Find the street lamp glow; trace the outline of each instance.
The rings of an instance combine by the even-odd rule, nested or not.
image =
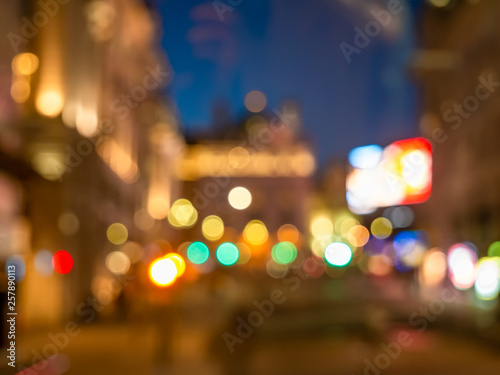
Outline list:
[[[176,266],[177,272],[176,277],[180,277],[185,272],[186,266],[184,259],[178,254],[176,253],[170,253],[165,256],[166,259],[169,259],[174,262],[175,266]]]
[[[221,218],[215,215],[210,215],[205,218],[202,223],[202,233],[204,237],[211,241],[215,241],[220,239],[224,233],[224,224]]]
[[[325,258],[327,262],[331,265],[335,266],[340,267],[346,266],[350,261],[352,257],[352,251],[348,245],[344,243],[338,242],[332,242],[325,250]]]
[[[252,197],[250,191],[243,187],[235,187],[229,192],[228,199],[229,202],[232,207],[238,210],[243,210],[249,207],[252,201]]]
[[[170,285],[174,282],[177,276],[178,272],[176,265],[172,259],[166,258],[162,258],[154,261],[152,263],[149,270],[149,274],[152,281],[157,285],[163,287]]]
[[[252,245],[258,246],[263,245],[267,241],[268,237],[268,232],[266,227],[264,223],[258,220],[251,220],[245,227],[243,233],[245,240]]]

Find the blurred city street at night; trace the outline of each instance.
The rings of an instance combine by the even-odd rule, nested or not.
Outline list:
[[[23,0],[0,3],[0,262],[0,373],[23,375],[137,374],[166,375],[296,375],[497,374],[500,367],[500,76],[500,2],[492,0]]]

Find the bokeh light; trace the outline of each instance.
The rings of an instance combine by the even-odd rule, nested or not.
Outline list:
[[[383,149],[377,145],[369,145],[355,148],[350,151],[348,157],[349,163],[352,167],[360,169],[364,169],[375,168],[379,164],[382,154]]]
[[[343,217],[338,219],[335,224],[336,224],[336,232],[340,234],[342,237],[347,238],[348,236],[349,230],[353,227],[360,224],[359,221],[352,217],[348,216],[349,217]]]
[[[421,271],[419,275],[421,283],[428,286],[434,286],[438,285],[443,281],[446,276],[447,266],[447,259],[445,254],[438,249],[430,249],[425,255],[421,267]]]
[[[385,276],[391,273],[392,269],[393,269],[391,259],[384,254],[379,255],[375,255],[370,257],[368,261],[368,270],[372,275],[380,277]]]
[[[234,265],[232,264],[236,263],[239,257],[239,250],[235,244],[229,242],[225,242],[218,247],[216,251],[216,258],[222,265],[227,266]]]
[[[124,224],[118,223],[114,223],[109,226],[107,230],[107,237],[110,242],[116,245],[124,244],[123,243],[127,241],[128,235],[128,231]]]
[[[163,258],[171,260],[175,265],[177,270],[176,277],[179,277],[183,275],[186,269],[186,265],[184,259],[179,254],[175,253],[169,253]]]
[[[113,251],[106,256],[105,263],[108,270],[115,274],[122,275],[126,274],[130,267],[130,260],[128,256],[124,253],[120,251]]]
[[[497,242],[493,242],[488,248],[488,252],[487,250],[488,257],[500,257],[500,241],[495,241]]]
[[[61,214],[58,219],[58,225],[59,229],[64,235],[68,235],[69,236],[74,234],[78,231],[79,227],[79,221],[77,217],[73,213],[69,212],[64,212],[66,213]]]
[[[284,277],[287,273],[289,268],[287,264],[278,263],[273,260],[274,259],[269,259],[267,263],[266,264],[266,270],[269,276],[276,279],[280,279]]]
[[[18,103],[22,103],[26,101],[29,97],[31,93],[31,88],[29,80],[24,77],[13,77],[11,88],[11,96],[14,101]]]
[[[404,206],[400,206],[398,207],[392,207],[388,208],[383,212],[383,216],[391,221],[393,228],[404,228],[409,226],[413,223],[414,215],[413,211],[410,207]]]
[[[297,255],[297,250],[293,243],[289,242],[281,242],[273,246],[271,253],[272,258],[276,263],[283,264],[290,264],[296,259]]]
[[[347,265],[351,260],[353,254],[351,248],[347,244],[340,242],[333,242],[326,247],[324,254],[325,259],[330,265],[338,267],[342,267]]]
[[[297,245],[298,242],[300,238],[300,234],[298,230],[294,225],[290,224],[284,224],[278,229],[277,236],[279,241],[283,242],[287,241]]]
[[[373,236],[380,239],[384,239],[390,236],[392,232],[392,226],[391,222],[388,219],[381,217],[374,219],[371,225],[371,232]]]
[[[359,247],[363,246],[368,242],[369,238],[369,232],[367,228],[361,225],[355,225],[349,229],[347,236],[348,241],[354,246]]]
[[[149,274],[152,281],[157,285],[163,287],[170,285],[175,281],[177,274],[177,269],[176,265],[172,259],[160,258],[152,262],[149,270]]]
[[[172,205],[168,214],[168,220],[171,225],[177,228],[188,228],[194,225],[198,218],[198,212],[194,207],[191,202],[186,199],[177,199]]]
[[[267,104],[267,99],[265,95],[260,91],[256,90],[252,91],[251,91],[245,96],[244,103],[246,108],[251,112],[256,113],[260,112],[265,109],[265,108]]]
[[[224,232],[224,224],[221,218],[215,215],[210,215],[205,218],[202,223],[202,227],[201,228],[203,236],[207,239],[211,241],[217,241],[223,236]]]
[[[471,288],[474,284],[475,278],[475,271],[477,260],[477,255],[470,247],[462,243],[452,245],[448,251],[448,266],[450,278],[453,284],[457,289],[464,290]]]
[[[229,192],[228,196],[228,200],[231,206],[237,210],[241,210],[245,209],[249,207],[252,201],[252,197],[250,191],[243,187],[235,187]]]
[[[54,271],[52,263],[52,254],[49,250],[43,249],[35,253],[34,259],[34,266],[36,271],[41,275],[46,276],[50,276]]]
[[[402,231],[394,237],[393,247],[395,255],[395,265],[398,270],[404,272],[408,271],[412,268],[419,266],[423,261],[427,248],[425,244],[426,242],[426,234],[422,231]]]
[[[142,249],[140,244],[136,242],[129,241],[125,243],[124,243],[120,249],[120,251],[126,255],[129,259],[131,263],[135,263],[139,261],[141,258],[141,251]]]
[[[12,64],[12,69],[16,74],[25,75],[30,75],[34,73],[38,68],[39,64],[39,60],[37,56],[31,53],[20,53],[13,57]]]
[[[479,260],[477,270],[477,274],[474,286],[475,292],[477,297],[483,300],[490,300],[495,298],[498,296],[500,289],[500,273],[499,266],[500,262],[496,259],[488,258],[483,258]]]
[[[165,218],[169,214],[170,204],[168,199],[159,192],[153,191],[148,199],[147,206],[147,212],[150,217],[157,220],[161,220]],[[172,225],[177,226],[182,226],[180,225],[175,225],[171,223]]]
[[[188,259],[191,263],[198,264],[202,264],[206,262],[209,258],[209,250],[207,246],[203,243],[201,242],[193,242],[188,246],[186,254]]]
[[[48,117],[55,117],[59,115],[63,109],[64,101],[62,94],[58,91],[47,91],[43,92],[37,96],[35,104],[38,111],[41,114]]]
[[[332,220],[327,216],[325,215],[319,215],[313,219],[310,225],[310,228],[311,234],[315,237],[325,236],[332,235],[334,229]]]
[[[66,274],[70,272],[72,270],[73,266],[73,259],[71,255],[66,251],[62,250],[60,250],[53,255],[52,260],[52,264],[53,268],[57,273],[62,274]]]
[[[267,241],[268,237],[268,232],[266,227],[263,222],[257,220],[253,220],[248,223],[245,227],[243,233],[245,240],[249,243],[253,245],[262,245]]]

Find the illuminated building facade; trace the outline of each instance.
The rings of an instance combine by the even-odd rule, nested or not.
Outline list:
[[[434,185],[430,199],[418,213],[432,235],[434,243],[446,248],[455,242],[471,241],[478,247],[480,255],[484,255],[489,245],[500,238],[500,196],[497,191],[500,181],[500,149],[498,145],[500,134],[498,103],[499,103],[500,54],[498,50],[489,46],[499,44],[500,26],[498,22],[500,11],[499,3],[494,0],[476,1],[455,1],[435,3],[442,6],[428,6],[425,10],[421,35],[423,48],[417,55],[415,61],[415,73],[422,85],[423,95],[423,115],[420,122],[422,134],[433,143],[434,175]]]
[[[310,198],[313,186],[312,177],[316,167],[316,162],[311,146],[299,138],[300,125],[281,122],[262,114],[247,116],[240,127],[231,127],[220,131],[220,139],[204,139],[188,146],[177,170],[177,177],[183,181],[182,196],[192,202],[198,213],[198,219],[195,225],[187,232],[190,239],[196,239],[207,242],[214,248],[220,241],[243,242],[253,242],[247,234],[254,231],[257,238],[262,228],[267,246],[265,253],[269,256],[272,245],[279,241],[277,234],[280,227],[287,224],[301,235],[307,232],[307,223],[310,206]],[[219,219],[223,226],[223,237],[216,236],[211,239],[210,228],[216,228]],[[217,216],[208,222],[204,228],[204,220],[211,215]]]
[[[24,195],[18,207],[19,215],[26,217],[27,250],[16,253],[30,269],[25,280],[26,288],[40,291],[37,296],[22,296],[27,326],[57,321],[64,316],[75,316],[76,306],[88,297],[101,299],[96,292],[114,277],[105,259],[110,252],[121,249],[122,244],[112,243],[106,230],[112,223],[123,223],[127,229],[126,239],[143,242],[168,234],[167,222],[154,221],[163,217],[152,211],[150,200],[162,200],[168,206],[178,192],[173,167],[183,148],[183,142],[177,131],[177,122],[161,90],[170,82],[170,70],[156,40],[157,28],[152,11],[140,0],[102,1],[68,1],[56,0],[51,8],[44,7],[37,1],[23,1],[11,5],[13,18],[1,26],[8,41],[2,41],[2,63],[11,74],[1,78],[8,89],[2,99],[6,126],[0,130],[0,147],[11,165],[17,158],[26,166],[28,177],[23,180]],[[68,251],[74,263],[71,273],[64,275],[52,274],[50,260],[44,263],[42,249],[52,254],[61,249]],[[3,263],[11,255],[1,251]]]

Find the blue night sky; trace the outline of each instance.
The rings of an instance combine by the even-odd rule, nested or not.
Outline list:
[[[369,9],[387,10],[387,0],[219,0],[226,4],[239,4],[224,12],[221,19],[212,0],[157,0],[155,4],[160,14],[163,31],[161,42],[166,51],[174,73],[173,81],[168,90],[177,108],[181,124],[186,130],[209,129],[212,125],[212,109],[215,102],[222,100],[226,102],[235,121],[244,113],[244,97],[250,90],[260,90],[267,95],[268,109],[277,108],[284,99],[296,99],[301,106],[304,132],[315,144],[321,162],[337,157],[344,157],[352,147],[373,143],[386,144],[397,139],[417,135],[418,100],[415,89],[407,73],[407,64],[417,40],[415,21],[416,0],[408,2],[401,0],[403,11],[398,17],[394,16],[387,25],[360,53],[351,55],[352,63],[347,63],[340,47],[341,41],[354,45],[355,27],[365,28],[366,24],[374,19]]]

